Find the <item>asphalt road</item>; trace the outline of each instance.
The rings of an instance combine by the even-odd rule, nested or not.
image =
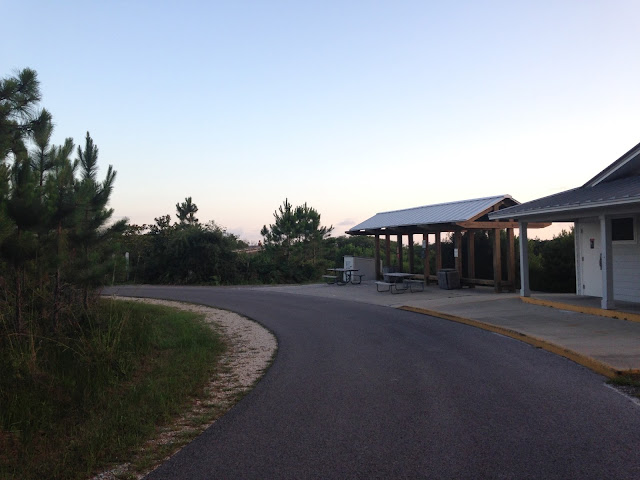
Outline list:
[[[640,407],[605,384],[605,379],[565,359],[505,337],[441,319],[375,305],[244,288],[171,287],[119,287],[106,292],[186,301],[233,310],[257,321],[271,330],[280,342],[275,363],[251,393],[198,438],[149,475],[149,479],[290,479],[405,478],[454,479],[640,479]]]

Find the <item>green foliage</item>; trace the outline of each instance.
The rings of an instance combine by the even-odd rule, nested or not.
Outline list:
[[[98,150],[87,132],[85,149],[78,148],[78,160],[70,161],[74,146],[70,138],[61,146],[49,145],[53,129],[52,117],[45,109],[37,111],[36,104],[40,97],[36,73],[26,68],[16,76],[0,81],[0,212],[0,312],[6,331],[0,342],[0,349],[11,339],[27,345],[34,342],[33,335],[62,331],[82,318],[82,311],[89,309],[95,288],[104,282],[113,263],[113,248],[125,222],[119,222],[107,227],[112,211],[106,207],[112,192],[115,173],[110,165],[104,182],[96,179]],[[32,357],[37,360],[37,350],[32,350]]]
[[[573,227],[568,231],[564,230],[550,240],[528,239],[529,281],[531,290],[543,292],[568,293],[575,293],[575,248]],[[520,264],[516,262],[516,276],[517,288],[520,288]],[[519,257],[519,239],[515,239],[516,256]]]
[[[84,478],[104,455],[119,455],[153,428],[157,420],[173,412],[181,400],[194,391],[209,371],[216,341],[210,341],[210,329],[177,319],[161,323],[162,314],[155,310],[150,317],[130,313],[115,306],[98,308],[97,287],[113,279],[122,255],[118,250],[126,222],[109,223],[114,210],[107,208],[117,174],[110,165],[103,180],[98,179],[98,149],[88,132],[73,161],[74,143],[68,138],[62,146],[49,145],[53,130],[52,115],[36,108],[40,95],[36,74],[27,68],[15,76],[0,81],[0,478]],[[201,227],[191,213],[180,228],[168,226],[168,219],[161,219],[153,232],[168,238],[161,246],[176,257],[170,273],[185,282],[178,265],[182,260],[192,276],[185,279],[216,278],[220,271],[204,271],[202,263],[209,261],[222,271],[235,271],[225,263],[232,249],[228,245],[215,249],[220,242],[234,242],[214,225]],[[136,243],[138,257],[152,239]],[[135,230],[128,229],[129,238],[135,237]]]
[[[0,80],[0,162],[10,156],[16,159],[23,159],[28,156],[24,140],[32,133],[40,118],[35,113],[37,104],[41,97],[36,71],[29,69],[22,69],[17,75]]]
[[[576,289],[575,262],[575,254],[574,233],[572,228],[569,232],[564,230],[550,240],[541,242],[537,250],[539,256],[534,260],[534,264],[540,273],[535,277],[530,276],[530,286],[532,290],[550,292],[560,292],[575,293]],[[530,270],[532,264],[530,258]]]
[[[333,265],[342,265],[344,256],[353,256],[374,258],[375,254],[375,238],[367,236],[340,236],[326,239],[326,251],[332,255],[328,259],[332,261]]]
[[[192,202],[192,197],[187,197],[184,202],[176,204],[177,216],[181,224],[194,225],[198,223],[198,219],[195,217],[195,213],[197,213],[198,209],[197,205]]]
[[[262,228],[261,233],[264,239],[264,253],[269,259],[263,263],[269,263],[276,269],[269,277],[280,282],[302,282],[318,278],[327,266],[324,256],[325,240],[334,228],[321,226],[320,214],[313,207],[309,207],[305,204],[294,208],[286,198],[284,202],[274,213],[274,223]]]
[[[221,227],[211,221],[206,224],[184,222],[171,225],[170,215],[155,218],[156,223],[150,227],[133,225],[128,226],[122,241],[122,249],[130,254],[130,279],[136,282],[182,284],[208,284],[212,285],[244,283],[246,278],[246,270],[243,260],[236,251],[244,246],[235,235],[229,234]]]
[[[0,423],[3,433],[0,437],[0,478],[86,478],[93,469],[107,461],[113,461],[152,434],[156,425],[179,411],[189,396],[197,392],[210,376],[223,348],[220,338],[193,313],[177,312],[168,308],[135,303],[104,300],[89,312],[84,312],[75,325],[66,327],[65,336],[38,336],[32,346],[13,340],[0,351]],[[35,362],[30,352],[33,348],[39,351]]]

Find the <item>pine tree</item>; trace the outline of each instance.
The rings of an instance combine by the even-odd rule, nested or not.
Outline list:
[[[27,281],[27,267],[37,251],[37,241],[32,230],[40,221],[43,213],[41,201],[27,152],[26,142],[36,128],[45,120],[45,116],[36,114],[36,106],[41,97],[36,72],[26,68],[15,76],[0,80],[0,256],[5,267],[0,271],[0,275],[14,277],[4,280],[13,285],[12,293],[14,306],[14,317],[15,327],[18,332],[23,332],[25,328],[23,315],[24,293]]]
[[[80,181],[76,191],[77,201],[75,224],[73,228],[72,238],[78,248],[78,252],[75,263],[77,280],[82,289],[82,301],[86,309],[89,305],[89,294],[92,289],[99,285],[110,267],[112,249],[108,239],[123,232],[126,226],[126,220],[122,220],[107,228],[106,225],[112,216],[114,209],[108,209],[107,205],[112,191],[116,173],[110,164],[105,179],[101,182],[97,181],[98,161],[98,149],[87,131],[84,151],[79,145],[78,150],[78,159],[80,166]]]
[[[184,202],[176,204],[177,216],[179,220],[181,225],[187,224],[188,225],[194,225],[198,223],[198,219],[195,217],[195,213],[197,213],[198,209],[197,205],[192,202],[192,197],[187,197]]]

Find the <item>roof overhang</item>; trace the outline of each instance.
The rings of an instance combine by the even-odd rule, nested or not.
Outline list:
[[[517,221],[570,222],[580,218],[589,217],[605,214],[609,215],[624,214],[640,212],[640,175],[605,182],[591,187],[581,187],[538,199],[488,214],[490,219],[497,220],[512,219]]]
[[[572,222],[578,219],[597,216],[604,214],[609,215],[623,215],[640,213],[640,202],[617,202],[613,203],[602,202],[589,205],[580,205],[568,207],[554,207],[515,214],[514,218],[519,222],[523,221],[528,222]],[[497,216],[490,215],[494,218],[501,218]]]
[[[592,187],[604,182],[617,180],[629,176],[637,175],[637,173],[640,168],[640,143],[639,143],[602,171],[583,185],[585,187]]]

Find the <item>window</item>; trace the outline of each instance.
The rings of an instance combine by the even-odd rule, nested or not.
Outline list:
[[[631,217],[628,218],[619,218],[611,220],[612,234],[612,241],[635,241],[634,228],[634,219]]]

